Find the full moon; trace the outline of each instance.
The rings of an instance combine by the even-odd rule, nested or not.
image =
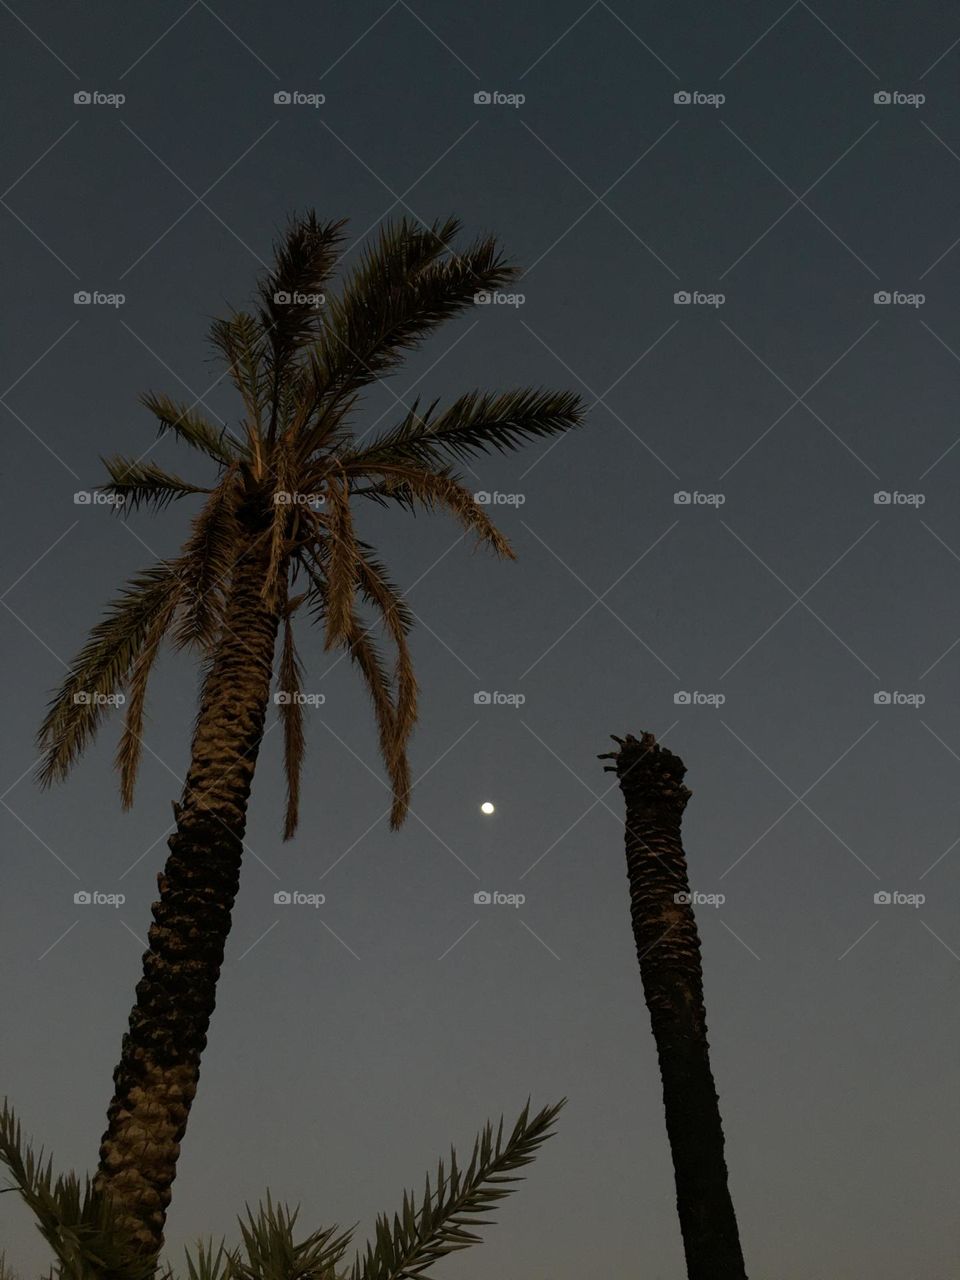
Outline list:
[[[492,815],[495,811],[495,807],[492,802],[486,801],[480,805],[481,812],[486,815]]]

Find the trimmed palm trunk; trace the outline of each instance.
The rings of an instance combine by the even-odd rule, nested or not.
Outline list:
[[[189,768],[164,871],[158,876],[160,900],[153,905],[148,949],[114,1080],[115,1093],[108,1111],[108,1128],[102,1139],[97,1185],[112,1196],[120,1223],[131,1231],[140,1248],[154,1255],[159,1251],[182,1139],[195,1092],[239,879],[248,800],[268,705],[279,614],[261,599],[267,538],[251,534],[234,574],[225,610],[222,637],[205,678]]]
[[[718,1098],[710,1066],[703,992],[700,941],[690,900],[690,888],[681,837],[681,817],[691,793],[682,783],[686,770],[682,761],[645,732],[639,741],[631,735],[619,742],[619,750],[601,758],[613,759],[626,804],[626,852],[633,926],[645,998],[656,1043],[662,1081],[666,1123],[674,1167],[678,1209],[689,1280],[745,1280],[746,1274],[728,1182]]]

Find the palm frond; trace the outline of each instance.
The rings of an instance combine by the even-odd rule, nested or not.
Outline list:
[[[335,1280],[335,1269],[349,1246],[353,1232],[340,1233],[337,1227],[317,1229],[298,1242],[294,1239],[294,1230],[299,1211],[282,1204],[274,1206],[268,1190],[265,1205],[260,1202],[256,1216],[247,1204],[247,1221],[239,1220],[246,1259],[236,1253],[233,1269],[235,1280]]]
[[[258,318],[247,312],[233,311],[229,317],[212,320],[208,339],[226,360],[231,380],[241,395],[248,417],[248,446],[263,429],[263,418],[269,392],[269,378],[267,373],[265,351],[266,335]]]
[[[402,825],[409,807],[410,773],[406,752],[399,748],[397,717],[389,673],[380,650],[370,637],[370,628],[365,628],[355,612],[352,594],[341,642],[360,672],[371,701],[377,726],[380,752],[390,780],[393,797],[389,824],[394,831]],[[311,584],[307,595],[308,605],[317,624],[325,625],[328,595],[328,580],[320,561],[323,551],[317,547],[316,556],[304,555],[301,560]]]
[[[71,665],[64,681],[51,703],[38,735],[42,759],[38,777],[44,787],[64,778],[72,765],[95,734],[107,709],[117,703],[116,695],[123,689],[157,618],[167,611],[172,597],[179,598],[182,587],[176,565],[162,561],[131,579],[121,595],[107,606],[107,616],[93,628],[85,644]]]
[[[407,352],[417,347],[432,331],[473,304],[476,292],[498,288],[516,276],[516,269],[506,262],[494,238],[481,236],[460,252],[451,252],[451,241],[459,229],[459,221],[450,218],[427,227],[403,219],[385,226],[348,277],[339,296],[330,300],[325,309],[323,333],[316,347],[323,395],[320,422],[304,439],[308,450],[316,446],[314,432],[322,428],[324,416],[348,396],[398,367]]]
[[[16,1189],[36,1219],[38,1228],[58,1259],[60,1280],[89,1280],[93,1277],[109,1277],[113,1280],[155,1280],[156,1261],[137,1253],[131,1240],[121,1228],[111,1202],[95,1188],[88,1176],[82,1185],[73,1172],[54,1177],[51,1157],[44,1163],[43,1149],[36,1156],[30,1145],[24,1143],[20,1123],[5,1099],[0,1112],[0,1163],[6,1166]]]
[[[286,804],[283,835],[284,840],[292,839],[298,826],[300,783],[305,749],[304,710],[301,698],[303,667],[296,648],[291,613],[287,611],[283,626],[283,643],[278,674],[278,680],[281,696],[278,701],[279,713],[284,736],[284,766],[286,782]]]
[[[436,401],[421,414],[418,401],[398,425],[364,448],[343,457],[342,461],[368,466],[381,462],[406,462],[428,467],[444,466],[452,458],[463,459],[496,450],[502,452],[511,451],[530,440],[559,434],[582,424],[585,408],[582,399],[574,392],[527,388],[501,393],[468,392],[443,411],[436,414]]]
[[[177,562],[184,587],[180,611],[173,635],[174,646],[179,649],[193,647],[204,653],[209,652],[221,631],[226,599],[226,591],[237,554],[240,531],[237,515],[238,496],[235,471],[231,468],[225,473],[217,487],[193,522],[191,534]]]
[[[168,633],[180,599],[180,593],[171,592],[165,603],[152,620],[128,678],[124,726],[116,756],[115,765],[120,774],[121,803],[124,811],[132,807],[142,750],[142,735],[145,703],[149,678],[163,640]]]
[[[175,500],[194,493],[210,493],[209,489],[200,487],[169,473],[155,463],[115,456],[101,459],[110,477],[110,483],[100,486],[102,491],[115,496],[118,500],[119,511],[126,514],[144,504],[159,510]]]
[[[322,298],[327,280],[337,261],[337,253],[344,236],[345,220],[320,223],[312,210],[303,216],[292,218],[283,237],[275,245],[274,265],[257,286],[260,324],[267,337],[271,382],[271,420],[268,432],[272,435],[277,423],[279,400],[288,369],[300,350],[315,340],[319,332],[323,310]]]
[[[327,518],[329,535],[330,555],[326,570],[326,617],[325,648],[329,649],[342,642],[352,627],[353,605],[357,574],[358,550],[352,520],[347,483],[339,474],[331,473],[327,478],[327,491],[329,498]]]
[[[418,686],[407,641],[414,619],[400,591],[391,580],[385,567],[375,556],[371,547],[358,541],[357,580],[361,594],[377,608],[396,649],[396,658],[393,681],[394,689],[394,750],[401,757],[405,756],[408,741],[417,720]]]
[[[179,438],[223,465],[227,465],[241,455],[242,449],[240,442],[231,437],[225,428],[217,429],[191,407],[179,404],[163,393],[148,392],[140,396],[141,403],[151,411],[157,419],[160,435],[170,430]]]
[[[490,1215],[495,1204],[516,1190],[508,1184],[523,1180],[514,1172],[532,1162],[540,1146],[553,1134],[552,1126],[565,1101],[560,1102],[529,1118],[529,1104],[523,1110],[509,1137],[503,1141],[503,1119],[495,1133],[489,1122],[476,1138],[468,1168],[462,1170],[452,1149],[448,1168],[441,1160],[433,1188],[428,1175],[422,1200],[412,1192],[404,1194],[401,1211],[392,1218],[385,1214],[377,1220],[375,1244],[368,1244],[365,1255],[356,1257],[350,1280],[413,1280],[447,1256],[480,1242],[481,1238],[470,1228],[491,1225]]]
[[[366,491],[368,495],[373,492],[385,499],[391,498],[403,506],[415,510],[418,504],[429,510],[440,508],[446,509],[457,518],[466,530],[475,534],[480,542],[488,544],[500,557],[515,560],[515,555],[508,541],[473,496],[449,470],[431,471],[408,463],[382,463],[362,466],[355,462],[343,468],[348,473],[382,478],[373,490]]]

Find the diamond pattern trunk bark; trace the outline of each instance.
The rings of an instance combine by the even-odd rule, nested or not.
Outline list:
[[[681,838],[681,816],[691,793],[683,784],[685,767],[679,758],[657,744],[652,734],[643,734],[640,742],[630,734],[608,758],[613,759],[626,804],[626,850],[633,928],[644,990],[659,1059],[667,1129],[674,1166],[678,1209],[689,1280],[745,1280],[746,1276],[736,1220],[729,1191],[718,1099],[710,1066],[703,993],[700,941],[690,900],[690,887]]]
[[[149,944],[114,1079],[115,1090],[101,1147],[96,1185],[109,1193],[118,1209],[119,1223],[131,1231],[139,1248],[155,1256],[159,1251],[180,1148],[195,1093],[238,883],[248,800],[269,699],[278,614],[260,598],[268,540],[251,535],[245,555],[241,555],[228,594],[222,638],[204,680],[189,769],[164,870],[158,877],[160,899],[153,905]]]

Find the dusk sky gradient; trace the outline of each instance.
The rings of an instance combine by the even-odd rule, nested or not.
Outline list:
[[[484,1119],[568,1096],[558,1129],[480,1247],[436,1269],[453,1280],[679,1280],[684,1270],[656,1057],[631,934],[620,791],[596,758],[614,733],[654,731],[688,766],[684,837],[694,889],[726,900],[700,908],[708,1027],[744,1255],[751,1280],[956,1280],[960,929],[960,24],[954,5],[829,3],[407,2],[0,3],[3,74],[0,402],[5,439],[0,594],[7,691],[0,763],[2,1080],[29,1136],[64,1168],[93,1169],[194,723],[197,666],[168,652],[154,676],[138,799],[123,815],[112,765],[120,718],[112,716],[67,784],[41,794],[33,778],[35,730],[67,664],[126,578],[180,546],[195,504],[122,520],[72,497],[103,480],[100,455],[142,453],[202,484],[213,474],[198,455],[155,431],[138,393],[160,389],[235,427],[241,407],[205,341],[209,319],[246,302],[290,211],[350,218],[351,246],[387,217],[462,217],[468,234],[493,230],[523,267],[522,305],[481,305],[443,330],[364,403],[359,430],[392,426],[413,399],[531,384],[579,390],[591,410],[581,431],[462,468],[469,488],[524,498],[494,508],[520,558],[508,565],[472,548],[451,520],[360,508],[357,522],[409,594],[423,713],[412,744],[413,814],[393,835],[372,715],[355,672],[301,630],[307,689],[326,698],[307,714],[308,752],[299,835],[283,845],[281,739],[271,710],[252,797],[239,899],[168,1222],[165,1256],[180,1269],[183,1244],[201,1235],[237,1239],[236,1214],[266,1190],[301,1207],[304,1226],[360,1221],[358,1242],[454,1141],[464,1151]],[[49,1255],[22,1203],[0,1196],[0,1247],[24,1279],[49,1267]],[[73,904],[78,889],[126,895],[121,908]],[[274,905],[277,890],[325,894],[323,907]],[[477,890],[525,895],[522,907],[474,905]],[[80,290],[125,294],[123,306],[73,304]],[[73,103],[79,90],[125,94],[123,106]],[[274,104],[275,92],[326,95],[322,107]],[[478,690],[523,695],[523,705],[476,705]],[[479,90],[525,95],[522,105],[474,103]],[[725,95],[722,105],[674,102],[678,91]],[[675,303],[678,291],[725,296],[722,305]],[[920,906],[873,900],[894,891],[926,898]],[[875,103],[882,90],[926,101]],[[678,491],[725,501],[675,503]]]

